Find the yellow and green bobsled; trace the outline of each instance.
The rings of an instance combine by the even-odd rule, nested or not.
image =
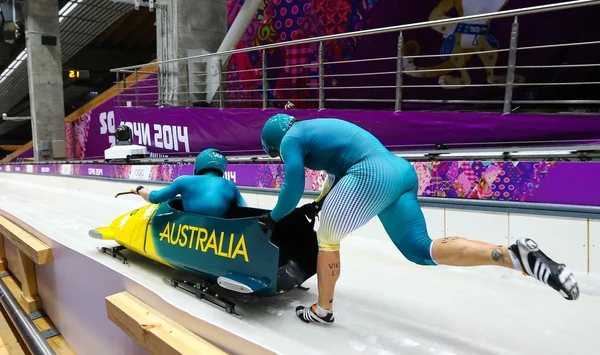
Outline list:
[[[302,269],[302,282],[316,274],[316,259],[318,251],[314,222],[309,221],[299,209],[279,221],[270,235],[265,234],[257,223],[258,217],[267,210],[245,207],[238,207],[231,210],[225,218],[209,217],[183,212],[181,199],[178,197],[160,204],[150,204],[122,215],[114,220],[109,226],[94,229],[89,232],[90,237],[106,240],[113,240],[127,249],[175,269],[193,273],[209,281],[215,281],[221,286],[238,292],[269,296],[289,290],[290,280],[284,280],[286,274],[285,269],[292,261]]]

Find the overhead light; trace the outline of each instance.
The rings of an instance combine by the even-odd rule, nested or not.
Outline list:
[[[79,4],[83,2],[83,0],[71,0],[64,6],[60,10],[58,14],[60,15],[58,16],[66,16],[72,12]]]
[[[400,157],[406,158],[409,157],[425,157],[425,154],[423,153],[397,153],[396,155]]]
[[[503,152],[487,152],[483,151],[485,152],[463,152],[443,153],[439,155],[442,156],[447,156],[449,157],[454,156],[458,157],[477,156],[501,156],[505,153]]]
[[[510,155],[517,156],[522,156],[526,155],[530,156],[547,155],[568,155],[573,153],[576,151],[568,150],[546,151],[537,151],[533,150],[535,151],[525,151],[511,152]]]
[[[18,61],[22,61],[26,59],[27,57],[27,51],[26,49],[24,50],[17,56],[16,60]]]
[[[4,81],[13,73],[15,69],[20,66],[23,61],[27,58],[27,49],[24,49],[10,65],[1,73],[0,74],[0,84]]]

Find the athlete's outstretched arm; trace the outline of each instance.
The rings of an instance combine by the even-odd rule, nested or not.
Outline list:
[[[304,192],[305,173],[304,168],[304,149],[302,143],[296,138],[295,137],[284,138],[281,144],[281,156],[284,162],[285,167],[284,172],[284,182],[279,194],[277,204],[270,214],[274,221],[279,221],[295,209]]]
[[[164,188],[159,190],[155,190],[149,193],[148,197],[148,201],[155,204],[157,203],[161,203],[175,197],[182,192],[184,183],[182,177],[176,179],[168,186]]]
[[[242,207],[247,207],[248,205],[244,198],[243,197],[240,192],[236,186],[236,195],[235,202],[237,206]]]

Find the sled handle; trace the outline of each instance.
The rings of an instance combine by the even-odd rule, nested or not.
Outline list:
[[[130,190],[131,191],[121,192],[116,194],[115,197],[116,199],[119,196],[123,195],[132,194],[137,194],[132,191]],[[143,186],[138,186],[136,192],[140,193],[138,192],[145,187],[143,187]]]
[[[115,197],[116,198],[122,195],[133,194],[135,194],[131,191],[126,191],[128,192],[121,192],[116,194]]]

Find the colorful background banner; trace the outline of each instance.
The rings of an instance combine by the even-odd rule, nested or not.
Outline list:
[[[115,99],[111,99],[73,122],[67,123],[68,159],[104,159],[104,151],[114,143],[114,131],[121,123],[128,124],[132,129],[134,144],[144,145],[156,157],[177,157],[194,156],[199,152],[210,147],[219,148],[229,155],[264,155],[261,145],[260,136],[263,124],[271,116],[283,110],[192,108],[139,108],[113,107]],[[472,148],[474,143],[488,147],[517,141],[519,146],[532,146],[555,140],[569,140],[569,144],[588,144],[600,142],[600,115],[553,114],[511,114],[467,112],[405,112],[354,110],[320,110],[306,109],[284,111],[302,120],[321,118],[338,118],[354,123],[375,135],[388,149],[395,150],[435,149],[438,144]]]
[[[513,17],[494,19],[403,31],[404,56],[441,54],[442,56],[404,60],[403,85],[428,85],[403,89],[403,99],[456,100],[503,100],[508,51],[491,52],[496,49],[509,49]],[[397,0],[265,0],[236,47],[243,48],[348,32],[544,5],[564,0],[503,0],[495,1],[433,0],[419,1]],[[325,87],[325,98],[342,101],[326,101],[325,107],[332,109],[394,109],[398,32],[384,34],[323,41],[325,62],[337,62],[325,66]],[[270,69],[267,95],[273,107],[282,107],[288,99],[299,108],[318,108],[318,65],[319,43],[309,43],[267,50],[267,61]],[[582,82],[600,81],[600,72],[594,67],[563,67],[543,68],[547,65],[599,63],[600,51],[590,51],[590,46],[548,47],[518,51],[515,83]],[[600,26],[596,18],[597,6],[519,16],[518,47],[525,47],[597,41],[600,36]],[[228,91],[227,98],[240,107],[262,107],[261,53],[253,51],[231,56],[228,66]],[[593,100],[597,97],[588,85],[566,86],[541,86],[514,86],[513,100]],[[449,110],[456,106],[448,102],[440,103],[404,103],[404,109]],[[228,0],[228,26],[232,25],[245,0]],[[485,107],[501,108],[501,104],[479,104],[478,109]],[[354,99],[386,99],[392,102],[360,101]],[[348,74],[377,72],[377,75],[353,76]],[[390,58],[386,60],[364,61],[371,58]],[[465,54],[451,57],[444,54]],[[380,88],[359,88],[367,86]],[[427,72],[417,71],[435,69]]]
[[[333,117],[351,121],[370,131],[389,148],[429,149],[438,144],[492,144],[496,142],[533,142],[564,140],[592,140],[586,143],[600,142],[600,119],[598,114],[590,115],[562,114],[558,115],[461,112],[430,112],[455,109],[453,105],[444,103],[403,104],[403,112],[393,112],[393,103],[361,101],[355,99],[395,99],[397,32],[380,35],[344,39],[324,42],[325,60],[336,64],[326,65],[325,98],[345,101],[325,101],[326,110],[317,111],[318,66],[308,64],[317,63],[318,43],[298,45],[266,50],[269,69],[267,94],[270,106],[280,109],[261,110],[262,105],[261,52],[254,51],[233,55],[228,62],[227,91],[226,109],[158,107],[158,77],[154,74],[100,105],[66,125],[68,159],[103,159],[104,150],[111,146],[113,132],[122,122],[130,124],[139,145],[147,145],[153,156],[174,157],[193,155],[207,147],[216,147],[230,154],[261,154],[259,128],[269,116],[280,111],[288,99],[299,109],[289,112],[299,118]],[[470,2],[450,0],[412,2],[392,0],[272,0],[265,0],[238,44],[239,48],[380,27],[548,4],[542,0],[475,1]],[[403,85],[424,85],[430,87],[406,88],[402,90],[403,99],[462,100],[504,100],[504,86],[481,86],[505,83],[505,69],[483,70],[463,70],[470,67],[507,66],[507,51],[474,55],[468,53],[509,47],[512,17],[477,22],[479,35],[461,33],[474,24],[461,24],[407,31],[403,34],[405,55],[463,53],[468,55],[455,57],[419,58],[405,62]],[[596,63],[600,62],[600,51],[590,51],[588,46],[568,46],[518,51],[516,83],[600,82],[600,72],[593,67],[543,68],[539,66]],[[600,35],[600,26],[590,7],[527,15],[519,18],[519,47],[563,43],[597,41]],[[597,99],[590,85],[541,85],[537,86],[514,86],[513,100]],[[245,0],[228,0],[228,25],[232,24]],[[391,86],[387,89],[328,89],[358,86]],[[348,73],[391,72],[387,75],[347,76]],[[391,60],[348,62],[373,57],[385,57]],[[469,109],[486,110],[491,106],[477,105]],[[415,73],[416,69],[437,69],[426,73]],[[422,109],[428,112],[409,112],[414,109]],[[21,159],[32,157],[29,151]]]
[[[591,162],[490,162],[445,161],[443,162],[416,162],[412,164],[418,174],[419,182],[418,195],[423,196],[546,203],[576,205],[600,206],[600,163]],[[133,180],[170,182],[180,176],[193,174],[193,164],[135,165],[72,164],[24,165],[0,165],[0,172],[29,173],[55,175],[64,175]],[[225,177],[234,182],[237,186],[267,188],[280,188],[284,178],[284,167],[279,164],[229,164]],[[326,175],[324,172],[305,169],[305,191],[320,191]]]

